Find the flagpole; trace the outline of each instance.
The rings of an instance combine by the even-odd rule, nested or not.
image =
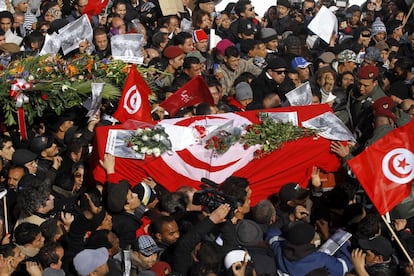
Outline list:
[[[410,264],[413,264],[413,262],[410,256],[405,248],[402,244],[400,240],[397,236],[395,232],[389,223],[384,215],[381,216],[381,217],[386,225],[388,229],[391,233],[393,238],[394,238],[408,260]]]
[[[405,26],[408,21],[408,20],[412,13],[414,8],[414,2],[413,2],[410,8],[409,12],[405,18],[404,19],[402,23],[402,27],[406,27]]]

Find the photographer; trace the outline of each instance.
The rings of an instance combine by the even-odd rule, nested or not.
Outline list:
[[[220,224],[226,221],[226,217],[231,209],[230,204],[221,204],[218,208],[213,211],[208,217],[201,221],[188,232],[179,240],[174,253],[173,270],[182,274],[183,275],[187,275],[193,265],[199,268],[204,266],[203,260],[199,257],[203,253],[199,251],[208,244],[209,242],[201,240],[214,230],[216,225]],[[220,263],[222,259],[218,256],[216,256]],[[220,252],[217,245],[216,249]]]
[[[230,176],[220,185],[219,190],[220,191],[227,196],[234,198],[235,202],[234,211],[234,215],[231,219],[226,221],[222,226],[220,230],[222,235],[223,245],[226,251],[238,246],[238,243],[236,237],[236,226],[239,220],[243,220],[245,216],[250,210],[250,200],[252,191],[251,191],[248,180],[245,178],[233,176]]]

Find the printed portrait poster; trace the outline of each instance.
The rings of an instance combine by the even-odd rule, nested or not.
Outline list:
[[[84,15],[75,21],[70,23],[59,30],[59,34],[61,45],[64,55],[65,55],[78,48],[80,41],[87,40],[91,45],[93,40],[93,30],[88,18],[87,19],[87,15]]]
[[[142,64],[144,59],[143,53],[143,44],[144,38],[142,34],[124,34],[120,35],[116,35],[111,38],[111,45],[112,55],[114,59],[122,60],[127,63]]]

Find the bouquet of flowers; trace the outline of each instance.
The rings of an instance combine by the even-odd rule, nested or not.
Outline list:
[[[119,60],[105,59],[100,59],[94,56],[83,54],[69,59],[64,59],[59,56],[48,55],[40,56],[30,56],[13,61],[9,64],[0,64],[0,105],[3,106],[3,113],[6,125],[12,125],[16,124],[15,115],[19,107],[24,109],[26,119],[31,124],[36,116],[41,117],[46,110],[53,110],[58,116],[66,109],[81,105],[91,93],[91,82],[105,82],[102,97],[105,99],[116,99],[120,97],[124,83],[129,71],[130,65]],[[26,89],[17,91],[12,91],[13,83],[17,80],[22,80],[29,84]],[[147,77],[148,69],[140,67],[136,67],[152,88],[154,86],[153,82]],[[16,107],[16,95],[24,94],[26,100],[24,104]],[[155,98],[155,94],[148,97]]]
[[[273,120],[265,113],[260,113],[259,116],[261,120],[261,124],[253,124],[246,127],[246,131],[242,136],[240,140],[246,150],[249,146],[260,145],[262,147],[255,152],[255,157],[259,158],[276,150],[282,147],[285,142],[296,140],[300,138],[312,136],[318,133],[314,130],[296,126],[289,122],[286,123]]]
[[[238,142],[241,136],[241,132],[240,128],[234,128],[230,130],[224,130],[224,129],[219,131],[213,136],[207,140],[204,147],[207,149],[212,149],[219,154],[222,154],[228,151],[229,148],[233,145]]]
[[[126,139],[125,141],[128,147],[132,149],[136,152],[141,154],[152,155],[155,157],[159,157],[163,153],[171,150],[172,146],[168,135],[165,131],[164,127],[157,125],[153,128],[138,128],[135,133],[135,134]]]

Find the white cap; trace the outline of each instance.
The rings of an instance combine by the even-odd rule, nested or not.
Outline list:
[[[242,250],[233,250],[226,254],[226,255],[224,259],[224,264],[226,268],[226,269],[230,269],[233,264],[240,261],[244,261],[244,258],[246,253],[248,254],[246,251]],[[251,259],[250,255],[247,255],[247,260],[250,261]]]

